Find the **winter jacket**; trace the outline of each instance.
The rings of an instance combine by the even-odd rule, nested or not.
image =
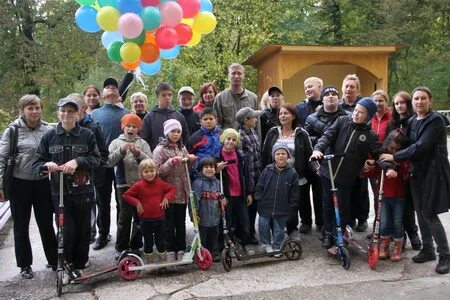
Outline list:
[[[44,134],[51,130],[52,128],[48,123],[41,121],[35,129],[31,128],[27,126],[25,120],[21,117],[19,117],[8,126],[18,126],[16,133],[18,133],[17,146],[17,155],[13,172],[13,177],[26,180],[40,180],[46,177],[38,174],[33,171],[32,164],[34,161],[36,151]],[[3,178],[5,171],[6,162],[8,158],[10,147],[11,129],[7,128],[2,135],[0,143],[0,189],[3,189]]]
[[[395,153],[394,156],[395,161],[401,161],[409,159],[413,167],[412,171],[411,184],[416,184],[420,190],[422,197],[413,200],[416,211],[421,211],[427,215],[432,215],[447,212],[450,206],[450,166],[448,157],[446,129],[442,116],[431,110],[427,117],[419,120],[414,115],[410,120],[407,133],[411,143],[410,146]]]
[[[297,127],[295,130],[295,141],[294,139],[295,149],[293,155],[295,159],[295,164],[294,166],[297,173],[301,182],[305,182],[308,171],[308,168],[315,169],[318,167],[317,162],[309,162],[309,159],[312,154],[312,147],[310,139],[308,134],[303,128]],[[273,127],[268,133],[265,141],[263,146],[261,158],[262,162],[262,166],[264,167],[272,163],[272,148],[279,138],[279,127]]]
[[[64,175],[64,195],[78,195],[92,193],[94,192],[92,178],[92,170],[101,166],[102,160],[97,145],[95,136],[91,130],[82,127],[77,123],[73,129],[67,132],[65,131],[60,122],[56,128],[49,131],[43,137],[36,152],[36,159],[33,165],[34,173],[40,173],[45,162],[52,162],[61,165],[75,158],[78,165],[77,169],[73,175]],[[60,195],[59,186],[59,173],[51,173],[51,185],[53,197]]]
[[[183,162],[173,163],[175,162],[171,159],[176,156],[185,157],[189,154],[186,148],[177,144],[168,142],[167,139],[163,139],[153,152],[153,157],[158,166],[161,179],[172,184],[176,187],[176,195],[171,201],[171,203],[183,204],[186,203],[189,197],[189,186],[188,184],[189,176],[186,172],[186,168]]]
[[[200,226],[207,227],[213,227],[218,225],[220,221],[221,213],[221,206],[220,202],[222,198],[220,191],[220,181],[215,177],[210,178],[200,174],[197,178],[193,183],[193,190],[195,197],[195,203],[198,213],[200,220]]]
[[[337,158],[332,160],[333,171],[335,174],[335,182],[343,186],[351,187],[359,174],[369,154],[371,154],[373,159],[377,159],[382,150],[381,144],[378,140],[378,138],[369,125],[364,123],[360,124],[353,123],[351,116],[341,116],[335,122],[321,137],[314,148],[314,150],[318,150],[325,154],[332,154],[345,153],[346,155],[342,159],[342,163],[336,174],[336,169],[342,158]],[[327,162],[323,160],[320,171],[322,176],[330,179]],[[355,132],[350,142],[349,140],[353,131]],[[347,151],[344,150],[349,143]]]
[[[392,118],[388,126],[386,135],[387,135],[393,130],[395,130],[399,128],[406,134],[407,130],[407,128],[410,117],[406,118],[403,118],[396,121],[395,122]]]
[[[322,135],[335,121],[339,116],[346,116],[348,113],[340,107],[338,107],[337,111],[332,113],[325,112],[324,108],[322,106],[318,111],[308,116],[306,120],[304,128],[308,133],[310,137],[313,146],[315,146],[318,140]]]
[[[306,121],[307,117],[315,112],[318,106],[323,104],[322,100],[316,100],[318,101],[312,100],[305,100],[296,106],[299,117],[299,118],[301,126],[304,126]]]
[[[199,113],[204,110],[204,109],[208,107],[212,107],[212,105],[208,106],[207,106],[202,98],[200,98],[197,105],[194,106],[193,109],[194,112]]]
[[[263,112],[260,117],[261,123],[261,142],[265,142],[264,141],[270,129],[275,126],[279,124],[278,117],[278,109],[268,108],[267,108],[263,110]]]
[[[243,152],[245,156],[251,177],[255,185],[256,185],[258,179],[262,170],[261,165],[261,144],[258,136],[256,132],[253,128],[247,129],[241,126],[238,131],[240,135],[240,139],[241,141],[240,145]]]
[[[180,108],[179,111],[185,118],[189,131],[190,134],[192,134],[198,130],[200,129],[199,117],[197,113],[192,110],[194,109],[186,109]]]
[[[240,124],[235,120],[235,116],[238,110],[244,107],[250,107],[255,110],[258,110],[257,96],[252,92],[248,90],[244,89],[242,94],[237,95],[232,92],[230,88],[228,88],[216,95],[213,107],[217,114],[218,119],[218,123],[224,130],[228,128],[232,128],[237,129]]]
[[[344,98],[339,102],[339,106],[343,108],[346,111],[351,112],[349,113],[353,112],[354,109],[359,100],[363,99],[362,98],[361,96],[357,96],[356,100],[355,101],[352,105],[350,105],[346,103]]]
[[[96,138],[97,144],[98,149],[102,159],[102,166],[107,163],[109,153],[108,148],[106,145],[104,137],[99,124],[93,120],[91,116],[87,114],[85,114],[84,118],[78,122],[81,127],[87,128],[91,130],[94,134]]]
[[[406,194],[406,188],[409,181],[409,172],[410,166],[409,161],[404,161],[395,166],[394,167],[391,163],[389,167],[384,168],[378,163],[376,167],[369,171],[364,173],[366,177],[371,177],[377,179],[377,191],[381,190],[380,189],[380,182],[381,170],[383,169],[385,172],[390,169],[397,171],[397,177],[391,179],[384,176],[383,193],[383,197],[387,197],[390,198],[394,197],[401,198],[405,198]]]
[[[163,218],[165,214],[164,210],[159,206],[164,198],[171,200],[175,194],[175,187],[157,177],[151,181],[149,181],[142,179],[137,182],[124,193],[122,197],[126,201],[135,207],[140,202],[144,210],[143,214],[139,215],[140,219],[156,219]]]
[[[382,115],[380,119],[378,119],[376,114],[372,117],[371,122],[371,126],[373,130],[378,136],[380,142],[384,141],[386,137],[388,132],[387,132],[392,116],[391,110],[388,108],[384,114]]]
[[[259,179],[256,187],[255,198],[258,214],[265,217],[280,216],[287,216],[291,215],[292,210],[298,206],[300,192],[300,188],[298,182],[298,176],[294,168],[287,166],[281,170],[278,170],[274,164],[269,164],[263,171]]]
[[[254,194],[254,184],[251,178],[245,157],[241,150],[236,150],[237,154],[237,158],[238,170],[240,178],[239,178],[241,185],[241,194],[245,199],[249,195]],[[223,184],[224,194],[226,197],[230,197],[230,193],[228,185],[228,173],[225,169],[222,171],[223,177]],[[220,149],[218,154],[216,157],[216,161],[219,162],[224,161],[222,154],[222,149]]]
[[[130,112],[127,109],[121,108],[116,105],[106,103],[99,108],[94,110],[91,115],[93,120],[99,124],[102,132],[104,136],[105,142],[107,146],[122,133],[121,124],[121,118]]]
[[[182,139],[184,144],[187,145],[190,134],[186,120],[184,116],[180,112],[176,110],[172,107],[165,109],[161,109],[157,106],[154,106],[144,118],[143,123],[141,130],[140,135],[150,146],[151,150],[153,151],[159,143],[160,139],[165,137],[164,132],[163,123],[170,119],[174,119],[178,120],[181,124],[182,128]]]
[[[189,153],[195,154],[198,158],[198,161],[205,157],[216,157],[221,147],[220,141],[220,137],[223,131],[217,126],[212,130],[207,130],[201,126],[199,130],[194,133],[190,138],[189,143]]]
[[[150,148],[150,147],[143,139],[138,136],[128,138],[122,133],[117,139],[113,140],[109,147],[108,166],[115,166],[115,171],[116,183],[118,188],[129,187],[140,179],[140,175],[138,171],[138,165],[142,160],[153,157]],[[137,157],[128,149],[124,155],[121,151],[121,147],[127,143],[133,143],[140,151],[140,155]]]

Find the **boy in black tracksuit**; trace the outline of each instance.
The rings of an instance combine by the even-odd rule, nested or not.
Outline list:
[[[352,187],[359,174],[363,167],[368,155],[371,154],[373,158],[377,158],[382,151],[378,138],[367,123],[370,120],[377,109],[375,102],[370,98],[363,98],[358,103],[353,112],[352,116],[343,116],[338,118],[335,122],[322,136],[314,148],[313,157],[318,159],[322,158],[323,154],[340,153],[346,153],[345,157],[333,160],[332,163],[335,184],[337,189],[341,222],[343,228],[350,224],[350,196]],[[322,162],[320,169],[322,184],[323,198],[323,209],[324,229],[322,246],[328,249],[333,246],[333,234],[335,231],[335,219],[332,198],[330,175],[328,169],[327,162]]]

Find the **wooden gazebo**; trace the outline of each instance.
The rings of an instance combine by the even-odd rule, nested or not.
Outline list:
[[[388,56],[400,48],[396,46],[317,46],[267,45],[249,57],[243,64],[253,66],[257,69],[258,91],[259,98],[273,84],[283,89],[284,95],[287,102],[296,103],[305,97],[303,83],[306,78],[313,76],[321,78],[325,85],[332,84],[340,90],[343,78],[348,74],[355,74],[360,78],[361,86],[361,95],[367,96],[377,89],[387,90],[388,78]]]

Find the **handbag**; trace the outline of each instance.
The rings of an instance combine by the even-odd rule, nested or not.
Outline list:
[[[18,137],[18,125],[13,126],[9,126],[10,132],[9,154],[6,161],[5,167],[5,171],[3,177],[3,190],[5,199],[10,199],[10,195],[13,173],[16,161],[17,153],[18,153],[17,149]]]

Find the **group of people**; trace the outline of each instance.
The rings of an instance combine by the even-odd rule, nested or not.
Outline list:
[[[267,107],[259,111],[257,95],[244,88],[245,72],[243,65],[231,64],[227,70],[230,87],[219,93],[213,82],[201,85],[198,103],[194,106],[196,93],[192,87],[183,86],[178,91],[179,110],[172,106],[174,89],[167,83],[159,83],[155,89],[157,104],[148,111],[148,96],[140,92],[131,95],[131,112],[123,106],[133,74],[128,72],[120,84],[113,78],[105,79],[101,93],[96,86],[88,86],[82,94],[71,94],[57,102],[59,122],[55,129],[42,120],[43,102],[35,95],[25,95],[19,101],[20,116],[5,130],[0,143],[0,201],[6,201],[2,185],[13,134],[18,134],[17,153],[9,195],[14,226],[14,235],[17,265],[23,278],[33,278],[32,255],[28,229],[31,211],[33,207],[49,268],[56,269],[57,245],[53,224],[60,192],[64,195],[65,216],[64,237],[64,255],[73,277],[89,265],[89,244],[93,243],[92,250],[100,250],[110,242],[111,196],[114,187],[117,211],[116,259],[124,249],[141,254],[145,262],[183,260],[186,248],[186,211],[193,218],[189,199],[192,186],[202,244],[211,252],[214,261],[220,261],[220,250],[223,246],[222,212],[232,237],[242,245],[258,245],[261,252],[279,251],[286,234],[308,234],[313,228],[313,209],[316,230],[322,234],[322,246],[328,249],[335,245],[336,225],[332,197],[332,181],[337,187],[341,221],[344,231],[347,225],[358,231],[366,231],[370,207],[368,185],[377,197],[381,173],[384,177],[384,190],[381,208],[381,239],[379,257],[399,261],[408,236],[413,249],[421,251],[411,259],[417,263],[436,260],[435,243],[439,257],[436,273],[449,273],[450,254],[445,231],[438,216],[450,208],[450,168],[448,159],[445,118],[431,109],[433,98],[428,87],[418,87],[409,94],[403,91],[395,94],[390,108],[387,92],[378,89],[369,97],[360,97],[360,80],[352,73],[343,79],[342,93],[332,85],[324,86],[321,78],[311,77],[304,81],[306,98],[297,105],[285,103],[282,88],[274,86],[268,89]],[[343,157],[332,161],[334,177],[322,159],[324,154],[345,153]],[[63,190],[60,190],[58,171],[64,174]],[[421,239],[415,222],[415,213],[419,224]],[[388,251],[392,240],[394,244],[392,255]]]

